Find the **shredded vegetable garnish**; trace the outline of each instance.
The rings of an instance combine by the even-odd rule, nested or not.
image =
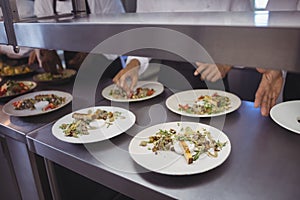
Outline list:
[[[0,88],[0,97],[5,96],[7,96],[19,94],[29,91],[32,86],[32,84],[28,85],[23,82],[19,81],[8,80],[7,82],[3,84]]]
[[[64,103],[66,99],[65,97],[61,97],[54,94],[39,94],[41,95],[36,95],[34,98],[24,99],[17,101],[13,102],[14,109],[17,110],[23,110],[28,109],[32,110],[36,109],[35,104],[36,103],[44,101],[48,101],[48,104],[41,110],[45,111],[57,108],[58,107]]]
[[[152,151],[157,154],[158,151],[172,151],[183,154],[187,152],[182,152],[178,151],[178,143],[184,141],[189,148],[187,153],[189,153],[193,161],[196,161],[202,154],[206,154],[211,157],[217,157],[219,150],[220,152],[227,142],[223,142],[217,141],[213,139],[210,132],[203,128],[199,130],[193,130],[189,127],[185,127],[178,132],[173,129],[165,130],[160,130],[154,135],[149,137],[149,141],[142,141],[139,146],[147,147],[151,146]]]
[[[125,119],[121,112],[117,111],[116,112],[112,112],[100,109],[97,109],[94,113],[90,110],[87,114],[83,113],[77,113],[75,112],[71,117],[75,120],[72,122],[67,124],[63,124],[59,127],[64,131],[65,136],[73,137],[77,137],[76,138],[81,135],[87,135],[89,134],[88,130],[94,128],[90,126],[90,122],[97,120],[104,120],[105,124],[108,129],[113,123],[116,119]]]
[[[144,98],[150,96],[152,96],[155,92],[155,90],[154,89],[138,87],[135,91],[131,92],[129,96],[127,95],[126,91],[125,91],[121,89],[115,89],[110,91],[109,95],[116,99],[137,99]]]
[[[202,115],[209,114],[215,114],[223,112],[229,109],[231,103],[229,98],[225,96],[222,96],[216,93],[211,96],[208,95],[200,96],[192,105],[188,104],[184,105],[179,104],[179,110],[187,113],[194,114]]]

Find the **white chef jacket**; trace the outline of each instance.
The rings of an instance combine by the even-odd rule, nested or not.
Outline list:
[[[273,11],[293,11],[300,10],[300,1],[298,0],[269,0],[266,7],[266,10]]]
[[[125,12],[122,4],[120,0],[88,0],[89,7],[92,14],[111,13],[123,13]],[[39,17],[53,15],[53,0],[35,0],[34,7],[34,11],[35,15]],[[68,1],[57,1],[56,7],[56,11],[59,13],[69,13],[73,10],[72,7],[72,1],[70,0],[66,0]]]
[[[253,9],[252,5],[250,0],[137,0],[137,13],[141,13],[164,12],[199,12],[208,11],[212,12],[219,11],[252,11]],[[141,64],[140,73],[145,71],[149,64],[150,58],[142,57],[129,56],[126,63],[128,64],[132,59],[138,59]]]
[[[34,2],[30,0],[16,0],[17,7],[19,16],[22,20],[22,18],[30,17],[34,16]],[[0,53],[3,54],[7,55],[8,57],[17,59],[19,58],[28,57],[30,52],[32,51],[32,48],[25,47],[21,47],[19,53],[15,53],[12,46],[4,45],[0,45]],[[0,8],[0,16],[3,16],[2,11]]]
[[[124,13],[125,11],[122,2],[119,0],[88,0],[89,8],[90,8],[91,14],[105,14]],[[53,0],[35,0],[34,7],[34,11],[36,16],[38,17],[49,16],[54,14],[53,7]],[[58,14],[63,13],[69,13],[73,10],[72,5],[72,1],[70,0],[66,0],[68,1],[57,1],[56,8],[56,10]],[[115,55],[107,54],[102,54],[108,59],[113,60],[117,58],[119,56]]]

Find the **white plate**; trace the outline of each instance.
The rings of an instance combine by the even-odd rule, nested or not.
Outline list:
[[[155,91],[153,95],[147,97],[136,99],[119,99],[113,98],[110,94],[111,90],[117,89],[118,87],[114,84],[110,85],[103,89],[102,94],[103,97],[109,100],[117,102],[134,102],[141,101],[153,98],[157,96],[163,92],[164,88],[164,87],[161,83],[153,81],[139,81],[136,86],[135,89],[139,87],[144,87],[152,89],[156,90]]]
[[[60,91],[53,90],[50,90],[46,91],[41,91],[29,93],[15,98],[11,100],[4,105],[2,109],[4,113],[5,113],[12,116],[22,117],[38,115],[47,113],[52,112],[65,106],[72,101],[72,95],[68,93]],[[60,97],[64,97],[66,98],[64,103],[56,108],[44,111],[43,112],[42,107],[46,105],[44,105],[39,107],[35,107],[37,108],[33,110],[25,109],[27,110],[15,110],[13,104],[14,102],[29,98],[33,98],[37,95],[41,95],[39,94],[52,94],[56,95]]]
[[[228,157],[230,153],[231,149],[231,144],[227,136],[221,131],[211,126],[199,123],[191,122],[169,122],[171,123],[166,123],[155,125],[144,130],[137,134],[131,141],[129,147],[129,152],[134,161],[143,167],[151,171],[163,174],[172,175],[189,175],[201,173],[205,172],[214,168],[222,164]],[[198,160],[194,161],[192,164],[188,164],[183,156],[171,151],[158,151],[156,154],[147,148],[149,147],[144,147],[140,146],[141,141],[147,141],[149,137],[153,135],[161,129],[165,130],[169,130],[171,128],[177,131],[186,126],[190,127],[194,130],[205,128],[211,132],[211,136],[216,140],[220,140],[220,142],[227,142],[226,146],[220,151],[217,158],[208,157],[207,155],[201,155]]]
[[[240,107],[241,103],[241,102],[240,98],[233,94],[224,91],[216,90],[200,89],[196,89],[198,90],[189,90],[176,93],[172,95],[166,100],[166,104],[167,108],[173,112],[174,112],[181,115],[191,117],[212,117],[227,114],[236,110]],[[231,103],[231,107],[227,110],[226,111],[214,114],[203,114],[203,115],[188,113],[179,110],[179,104],[185,105],[186,104],[193,104],[198,97],[204,95],[214,95],[212,94],[217,93],[222,96],[226,96],[230,99]]]
[[[117,107],[105,106],[95,106],[97,107],[92,107],[79,110],[69,114],[61,118],[53,125],[52,130],[53,135],[60,140],[71,143],[89,143],[102,141],[116,136],[126,131],[134,125],[136,119],[135,115],[131,112],[125,109]],[[96,120],[91,123],[91,126],[93,126],[93,129],[88,131],[90,133],[87,135],[79,135],[78,138],[65,136],[62,129],[59,128],[62,124],[67,123],[71,123],[75,120],[71,117],[73,113],[87,113],[90,111],[94,112],[98,109],[114,112],[118,111],[122,113],[125,118],[124,119],[120,118],[116,119],[111,125],[107,127],[103,120]]]
[[[285,128],[296,133],[300,134],[300,123],[297,121],[300,120],[300,100],[296,100],[294,101],[289,101],[278,104],[271,108],[270,115],[271,117],[276,123]]]

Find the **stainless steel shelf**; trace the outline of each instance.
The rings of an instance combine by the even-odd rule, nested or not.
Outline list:
[[[14,23],[14,26],[18,45],[40,48],[56,49],[91,52],[98,44],[102,43],[99,53],[138,55],[161,59],[182,60],[186,59],[192,62],[200,60],[207,61],[202,52],[185,39],[190,38],[200,43],[216,63],[222,63],[245,66],[284,69],[291,71],[300,71],[300,67],[297,67],[300,62],[299,56],[300,44],[300,12],[205,12],[203,13],[165,13],[145,14],[129,13],[118,15],[91,15],[87,17],[49,22]],[[0,29],[0,42],[5,43],[5,37]],[[107,39],[114,36],[111,40]]]

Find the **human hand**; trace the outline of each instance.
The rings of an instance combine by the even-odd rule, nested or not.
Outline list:
[[[29,66],[35,63],[35,62],[39,62],[38,59],[36,50],[34,50],[30,52],[28,60],[28,64]]]
[[[38,55],[37,53],[37,57],[39,61],[40,66],[42,66],[45,71],[48,72],[55,74],[59,73],[59,71],[63,70],[62,64],[60,59],[56,51],[54,50],[50,50],[40,49]]]
[[[69,61],[67,66],[69,65],[73,66],[73,68],[78,70],[86,57],[88,55],[87,53],[79,52],[70,60]]]
[[[215,82],[220,79],[224,78],[229,71],[233,67],[228,65],[222,64],[210,64],[206,63],[196,62],[197,68],[194,73],[195,76],[201,74],[200,78],[202,79],[200,80],[207,80],[205,81]]]
[[[262,73],[262,78],[259,86],[256,92],[255,97],[254,106],[255,108],[260,107],[261,109],[261,114],[264,116],[268,116],[271,108],[275,105],[277,99],[280,93],[282,88],[283,82],[282,72],[279,70],[269,70],[258,68],[257,69],[258,72]]]
[[[126,67],[119,71],[115,77],[113,78],[113,82],[118,86],[124,90],[125,90],[128,96],[130,95],[137,83],[138,79],[138,74],[140,66],[140,62],[136,59],[132,59],[126,66]]]

